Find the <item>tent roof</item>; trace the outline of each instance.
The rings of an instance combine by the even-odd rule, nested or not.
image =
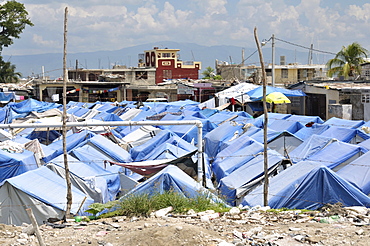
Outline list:
[[[301,90],[292,90],[276,87],[266,86],[266,95],[267,95],[273,92],[280,92],[286,96],[289,97],[306,96],[306,94]],[[258,101],[262,99],[263,95],[263,86],[260,86],[246,93],[250,98],[253,101]]]
[[[336,174],[331,170],[325,166],[321,166],[314,169],[302,178],[302,179],[298,186],[290,185],[277,194],[276,197],[281,197],[275,202],[271,202],[270,206],[274,208],[307,209],[314,210],[319,208],[326,204],[332,204],[340,202],[345,206],[361,206],[370,207],[370,198],[348,182]],[[320,190],[316,188],[320,186]]]

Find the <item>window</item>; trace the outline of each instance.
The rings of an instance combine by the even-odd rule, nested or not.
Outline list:
[[[288,78],[288,69],[282,69],[281,72],[281,78]]]
[[[165,58],[170,58],[171,56],[171,54],[169,53],[162,53],[162,57]]]
[[[166,79],[172,79],[172,70],[163,70],[163,78]]]
[[[361,96],[361,102],[364,103],[370,103],[370,94],[368,93],[362,93]]]

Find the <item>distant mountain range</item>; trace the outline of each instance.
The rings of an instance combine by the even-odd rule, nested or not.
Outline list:
[[[224,45],[218,46],[204,46],[192,43],[182,43],[167,41],[151,43],[129,47],[118,50],[111,50],[80,53],[69,53],[67,56],[67,68],[76,68],[76,62],[78,67],[87,69],[110,68],[114,65],[125,65],[128,67],[133,67],[137,66],[138,58],[138,54],[142,53],[146,50],[150,50],[154,47],[176,49],[180,49],[180,58],[184,61],[202,61],[202,71],[209,66],[215,69],[215,61],[217,60],[235,64],[240,64],[242,61],[242,47]],[[43,66],[45,75],[52,79],[63,76],[63,55],[61,50],[61,53],[57,53],[30,55],[4,56],[4,60],[8,60],[12,63],[16,65],[17,71],[22,73],[23,77],[41,76]],[[286,64],[291,63],[308,64],[308,50],[299,51],[284,49],[276,47],[275,54],[275,64],[280,64],[280,56],[285,56]],[[259,65],[259,58],[255,48],[244,48],[245,65],[254,64]],[[271,63],[271,45],[266,45],[263,49],[265,63]],[[320,62],[314,55],[313,63],[318,64],[325,63],[322,58]]]

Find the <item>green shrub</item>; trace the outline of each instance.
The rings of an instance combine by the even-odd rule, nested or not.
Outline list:
[[[134,194],[123,197],[120,201],[117,201],[115,208],[117,210],[102,215],[99,217],[124,216],[149,216],[151,212],[164,208],[171,206],[173,207],[173,213],[178,213],[180,214],[185,213],[192,208],[196,213],[197,212],[208,210],[213,210],[217,212],[225,212],[229,210],[229,209],[225,204],[221,203],[216,203],[214,202],[203,194],[199,194],[199,195],[193,198],[188,198],[183,196],[183,195],[173,191],[167,191],[162,194],[158,193],[151,195],[143,193],[144,194]]]

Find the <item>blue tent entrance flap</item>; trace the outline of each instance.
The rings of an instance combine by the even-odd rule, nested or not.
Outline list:
[[[292,90],[281,88],[276,87],[266,86],[266,93],[267,95],[273,92],[279,92],[283,94],[288,97],[306,96],[306,94],[301,90]],[[263,95],[263,86],[262,86],[257,87],[257,88],[247,92],[246,94],[249,95],[250,99],[253,101],[258,101],[262,99]]]
[[[275,208],[282,208],[282,207],[294,209],[307,209],[314,210],[319,208],[326,204],[332,204],[340,202],[345,206],[361,206],[370,207],[370,197],[367,196],[347,181],[340,177],[325,166],[316,168],[306,175],[300,183],[295,189],[295,185],[288,186],[275,196],[282,198],[272,206]],[[316,188],[320,186],[320,189]]]

